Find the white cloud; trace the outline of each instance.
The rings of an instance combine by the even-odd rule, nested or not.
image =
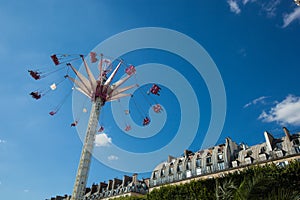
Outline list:
[[[262,96],[260,97],[255,99],[243,106],[245,107],[242,108],[246,108],[252,105],[254,105],[258,103],[266,104],[265,103],[264,99],[265,101],[266,98],[270,98],[266,96]]]
[[[24,189],[24,192],[27,193],[30,191],[28,189]]]
[[[286,27],[295,20],[298,20],[296,19],[300,20],[300,7],[297,7],[292,13],[286,14],[283,16],[283,24],[282,28],[285,28]]]
[[[228,5],[229,3],[230,10],[236,14],[239,14],[241,12],[241,8],[240,10],[238,3],[237,2],[237,0],[227,0]]]
[[[95,145],[99,147],[102,146],[110,146],[110,145],[112,142],[112,138],[108,137],[107,134],[103,133],[99,134],[97,134],[95,140]]]
[[[118,160],[119,158],[119,157],[114,155],[110,155],[109,157],[108,155],[108,160],[112,161],[113,160]]]
[[[300,97],[297,97],[293,95],[288,95],[283,101],[278,103],[267,112],[263,111],[259,117],[262,121],[267,122],[276,122],[282,125],[288,124],[293,125],[300,125]]]

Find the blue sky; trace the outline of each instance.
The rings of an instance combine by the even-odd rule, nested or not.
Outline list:
[[[36,101],[28,95],[31,91],[41,87],[47,87],[59,78],[55,75],[39,81],[34,81],[27,73],[27,69],[36,69],[40,66],[54,67],[49,56],[53,53],[81,53],[86,55],[101,42],[110,37],[126,30],[143,27],[162,27],[178,31],[192,38],[203,46],[215,63],[221,75],[226,90],[227,104],[226,120],[218,142],[223,144],[225,137],[230,137],[237,142],[245,142],[250,145],[264,142],[263,133],[266,129],[276,136],[282,136],[282,125],[286,126],[293,132],[300,130],[300,117],[299,62],[300,8],[296,6],[292,0],[263,1],[259,0],[197,1],[169,0],[116,0],[60,1],[56,0],[46,1],[6,1],[0,0],[0,58],[2,71],[0,80],[1,102],[0,151],[0,199],[23,199],[28,200],[49,198],[56,195],[71,194],[78,164],[82,143],[75,129],[69,126],[73,120],[72,107],[72,97],[68,99],[57,115],[53,117],[48,114],[55,103],[60,101],[68,90],[61,89]],[[165,129],[158,135],[146,141],[125,137],[110,118],[109,106],[103,109],[104,117],[100,118],[107,128],[107,132],[98,138],[98,145],[102,146],[114,144],[133,152],[148,152],[164,146],[174,136],[180,114],[175,96],[167,87],[162,87],[161,96],[155,98],[165,107],[168,116]],[[140,52],[132,52],[124,56],[128,62],[137,65],[154,62],[171,66],[187,78],[195,91],[201,108],[201,122],[194,141],[189,148],[195,151],[199,149],[210,120],[210,97],[204,81],[187,62],[167,52],[148,49]],[[89,177],[88,185],[132,173],[115,170],[93,158]],[[118,155],[111,155],[110,161],[118,161]],[[149,173],[140,174],[140,178],[149,176]],[[133,114],[133,119],[138,123],[138,117]],[[71,86],[66,83],[65,88]]]

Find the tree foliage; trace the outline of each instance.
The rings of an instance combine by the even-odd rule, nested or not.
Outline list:
[[[283,167],[272,164],[261,166],[256,166],[248,167],[247,169],[229,174],[221,178],[200,180],[178,185],[169,185],[163,186],[158,189],[155,189],[143,197],[126,197],[118,198],[118,200],[196,200],[200,199],[207,200],[265,200],[287,200],[300,199],[300,161],[294,161]]]

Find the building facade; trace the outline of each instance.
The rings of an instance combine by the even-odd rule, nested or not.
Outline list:
[[[288,164],[289,160],[300,160],[300,133],[290,134],[289,130],[283,127],[284,136],[276,139],[273,135],[266,131],[264,133],[265,142],[253,146],[249,146],[243,143],[238,144],[229,138],[225,138],[225,143],[206,149],[193,152],[185,149],[183,156],[179,157],[175,157],[169,156],[167,160],[157,165],[151,174],[151,177],[146,179],[140,180],[137,179],[137,174],[133,174],[132,177],[124,175],[123,180],[118,179],[110,180],[106,183],[102,182],[98,184],[93,184],[91,188],[87,188],[85,193],[84,200],[103,200],[120,197],[121,196],[132,196],[143,195],[155,188],[168,184],[179,184],[195,180],[222,176],[227,173],[231,173],[237,170],[242,170],[246,167],[251,165],[262,164],[273,162],[280,166]],[[51,200],[70,200],[70,195],[53,197]]]
[[[183,181],[196,178],[206,177],[211,177],[219,172],[227,172],[239,168],[243,168],[250,165],[270,162],[274,162],[281,166],[287,164],[286,158],[293,157],[297,158],[300,157],[300,149],[299,145],[300,141],[300,133],[298,133],[291,135],[288,129],[284,127],[283,129],[285,136],[280,138],[276,138],[271,134],[266,131],[264,132],[265,142],[250,147],[245,144],[238,144],[227,137],[225,143],[204,150],[200,150],[196,152],[185,150],[183,156],[177,158],[170,156],[168,157],[167,161],[159,164],[153,171],[151,175],[149,187],[151,189],[165,184],[180,183]]]

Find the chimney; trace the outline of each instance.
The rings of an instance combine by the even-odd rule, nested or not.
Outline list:
[[[184,149],[184,156],[187,157],[189,156],[190,153],[191,155],[192,151],[186,149],[185,151]]]
[[[115,178],[114,177],[113,184],[112,188],[115,189],[120,185],[121,185],[122,181],[122,180]]]
[[[273,151],[272,144],[274,140],[274,138],[271,134],[266,131],[265,130],[264,134],[267,146],[269,151]]]
[[[125,175],[123,177],[122,186],[124,187],[128,185],[132,180],[132,177]]]
[[[107,190],[111,190],[112,188],[113,181],[111,180],[109,180],[108,183]]]
[[[132,176],[132,181],[134,184],[135,185],[136,185],[138,181],[137,178],[138,174],[136,173],[135,172]]]
[[[98,187],[98,192],[101,193],[103,189],[106,189],[108,185],[104,182],[100,182],[99,186]]]
[[[98,185],[93,183],[91,189],[91,194],[98,192],[97,191]]]
[[[172,162],[173,158],[174,159],[176,158],[170,155],[168,157],[168,161],[169,163]]]
[[[283,130],[285,134],[287,139],[289,140],[287,141],[291,141],[291,138],[289,130],[285,127],[283,127]]]

